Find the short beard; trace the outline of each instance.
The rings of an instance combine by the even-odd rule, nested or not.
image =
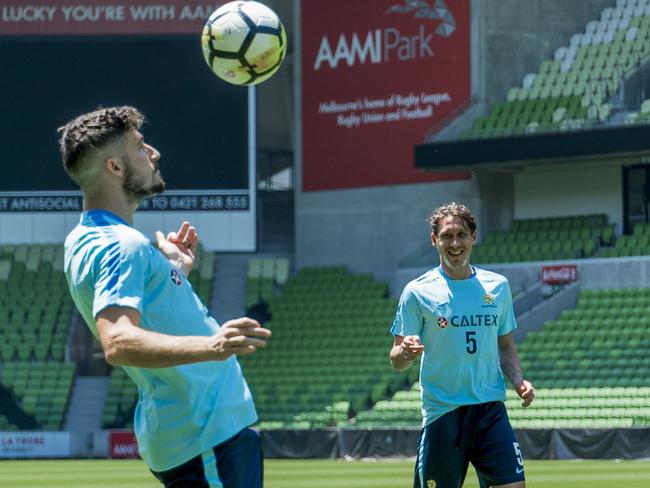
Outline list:
[[[131,168],[131,163],[127,156],[125,160],[124,178],[122,186],[123,190],[131,201],[138,203],[144,199],[161,193],[165,190],[166,185],[161,176],[159,180],[149,185],[145,184],[142,177],[135,174]]]

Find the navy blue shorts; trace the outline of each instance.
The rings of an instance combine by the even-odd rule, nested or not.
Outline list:
[[[503,402],[490,402],[486,403],[464,406],[449,412],[423,428],[421,433],[415,470],[414,488],[461,488],[465,479],[469,462],[475,467],[481,487],[508,484],[525,480],[523,460],[519,446],[509,421]]]
[[[194,458],[179,466],[163,472],[151,472],[168,488],[261,488],[263,484],[263,459],[259,434],[251,429],[245,428],[236,435],[203,454]]]

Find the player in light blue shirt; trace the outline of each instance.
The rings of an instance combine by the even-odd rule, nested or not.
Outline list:
[[[391,332],[396,337],[389,356],[395,369],[402,370],[410,366],[414,359],[421,356],[420,376],[423,422],[413,487],[461,488],[470,462],[476,467],[481,486],[520,488],[525,486],[522,456],[504,407],[505,387],[504,373],[527,407],[535,395],[531,383],[523,378],[519,358],[511,333],[516,327],[510,288],[505,277],[470,265],[471,250],[476,238],[476,222],[468,208],[451,202],[435,210],[430,218],[432,243],[439,251],[440,265],[407,284],[402,294]]]
[[[259,436],[248,427],[257,420],[254,402],[236,358],[240,354],[248,354],[265,345],[271,333],[251,318],[243,318],[229,321],[219,326],[194,292],[187,278],[193,264],[199,234],[185,221],[178,231],[166,235],[156,232],[156,246],[132,226],[133,214],[142,199],[161,192],[166,187],[157,165],[161,154],[145,142],[140,131],[143,115],[132,107],[111,107],[79,116],[61,128],[60,146],[65,169],[84,193],[84,213],[65,241],[65,270],[72,298],[93,334],[99,339],[108,362],[114,366],[122,366],[138,386],[139,398],[135,413],[134,426],[141,456],[157,478],[167,486],[195,486],[237,488],[262,486],[262,458]]]

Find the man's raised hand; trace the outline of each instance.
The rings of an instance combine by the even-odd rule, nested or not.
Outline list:
[[[246,317],[230,320],[224,323],[219,331],[211,337],[210,346],[215,356],[215,360],[224,360],[233,355],[240,355],[251,354],[261,347],[266,347],[267,341],[271,336],[271,331],[261,326],[256,320]]]
[[[181,270],[183,274],[187,277],[191,271],[193,266],[199,238],[196,229],[185,220],[177,232],[169,232],[166,238],[163,233],[157,230],[155,234],[158,248],[173,265]]]

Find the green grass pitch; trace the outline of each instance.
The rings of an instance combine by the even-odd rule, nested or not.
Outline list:
[[[8,461],[0,461],[0,488],[52,488],[154,488],[160,486],[141,461],[87,460]],[[321,460],[267,460],[265,466],[265,488],[395,488],[412,486],[413,461],[358,461],[352,462]],[[529,460],[526,464],[528,486],[532,488],[646,488],[650,486],[650,461],[551,461]],[[469,488],[479,487],[471,467],[464,487]]]

